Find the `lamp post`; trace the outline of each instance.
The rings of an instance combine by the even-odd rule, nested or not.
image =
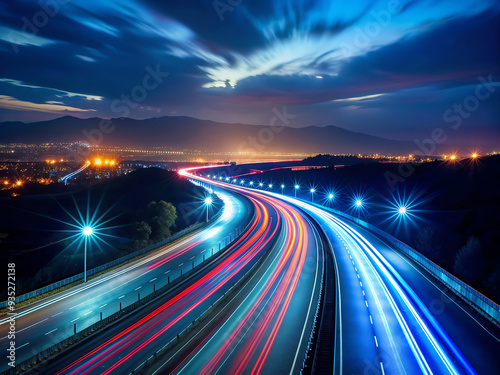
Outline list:
[[[281,193],[283,194],[284,189],[285,185],[283,184],[281,184]]]
[[[209,217],[209,207],[213,202],[212,198],[211,197],[207,197],[205,200],[206,208],[207,206],[206,215],[206,220],[208,223]]]
[[[313,188],[310,189],[311,197],[311,202],[313,202],[313,195],[315,191],[315,189]]]
[[[85,226],[82,231],[84,236],[85,236],[84,241],[84,283],[86,283],[87,279],[87,247],[88,237],[92,235],[93,233],[93,229],[89,226]]]
[[[297,190],[300,188],[299,185],[295,185],[294,187],[295,191],[295,199],[297,196]]]

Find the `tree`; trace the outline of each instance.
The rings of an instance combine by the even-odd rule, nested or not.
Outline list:
[[[139,242],[146,243],[149,241],[152,230],[150,225],[144,221],[140,221],[135,223],[134,234],[135,239]]]
[[[483,276],[485,271],[485,265],[481,249],[481,245],[478,239],[472,236],[471,236],[463,247],[457,252],[453,269],[457,277],[471,285],[473,285],[479,282]]]
[[[419,231],[416,236],[415,241],[415,248],[423,255],[435,261],[439,259],[440,255],[441,246],[437,243],[436,238],[436,228],[428,226]]]
[[[148,204],[146,211],[146,220],[151,229],[150,238],[152,241],[157,242],[169,237],[170,237],[171,233],[170,229],[175,226],[175,222],[177,218],[177,214],[175,206],[171,203],[162,200],[157,203],[154,201]]]

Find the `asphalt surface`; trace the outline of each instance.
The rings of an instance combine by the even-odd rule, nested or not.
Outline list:
[[[220,241],[223,245],[229,241],[228,236],[238,228],[246,225],[252,214],[252,206],[239,195],[227,193],[223,195],[224,203],[224,211],[221,217],[204,229],[191,233],[155,252],[94,279],[32,304],[16,309],[16,362],[18,363],[59,342],[72,335],[76,326],[79,331],[89,326],[100,319],[102,314],[104,318],[119,310],[120,304],[124,307],[137,301],[140,296],[144,296],[168,283],[168,278],[173,279],[179,277],[181,268],[185,272],[201,262],[204,255],[207,259],[212,253],[212,249],[217,253]],[[0,321],[0,350],[6,354],[10,341],[7,336],[9,326],[7,314],[3,314]],[[6,370],[8,367],[6,358],[0,365],[0,371]]]

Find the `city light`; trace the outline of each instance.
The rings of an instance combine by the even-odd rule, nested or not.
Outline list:
[[[334,194],[329,193],[331,194],[328,195],[328,199],[331,200],[334,198]]]
[[[456,160],[456,155],[451,155],[450,158],[452,160]]]
[[[474,153],[470,156],[474,159],[478,157],[478,154],[476,153]]]
[[[94,164],[97,165],[101,165],[102,163],[101,159],[95,159],[95,160]]]
[[[358,199],[355,201],[355,204],[357,207],[361,207],[363,203],[362,200]]]
[[[262,181],[260,184],[259,182],[259,186],[262,187],[263,185]]]
[[[269,188],[272,189],[273,185],[271,184],[269,184]]]
[[[310,189],[311,197],[311,202],[313,202],[313,197],[315,191],[317,191],[313,188]]]
[[[241,180],[240,183],[243,184],[244,184],[244,180]]]
[[[310,190],[311,193],[314,193],[315,191],[314,187],[313,189],[312,187]]]
[[[249,181],[251,182],[248,184],[253,185],[253,181]]]
[[[405,215],[407,212],[407,208],[403,206],[402,206],[398,208],[398,213],[401,215]]]
[[[296,199],[297,195],[297,190],[299,189],[299,185],[296,184],[294,187],[295,197]]]

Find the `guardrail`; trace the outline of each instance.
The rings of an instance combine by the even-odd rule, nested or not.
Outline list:
[[[496,325],[500,327],[500,306],[452,274],[430,260],[408,245],[382,230],[371,224],[343,212],[330,208],[326,208],[337,215],[341,216],[373,232],[388,241],[399,251],[414,261],[449,288],[453,292],[461,298],[482,315],[491,321]],[[319,206],[324,209],[326,207]]]
[[[102,318],[95,323],[77,332],[76,331],[76,324],[74,334],[31,357],[15,365],[16,366],[2,372],[1,375],[15,375],[40,365],[40,363],[52,356],[57,354],[71,345],[83,339],[110,324],[116,322],[131,312],[145,305],[157,297],[167,292],[182,283],[183,281],[197,273],[214,261],[225,254],[226,250],[246,231],[253,220],[255,212],[251,219],[245,226],[241,225],[228,235],[230,241],[226,242],[226,237],[216,245],[211,246],[211,252],[207,251],[208,256],[203,255],[202,262],[196,265],[192,261],[192,267],[185,272],[180,268],[180,276],[171,280],[169,276],[165,276],[167,283],[159,289],[154,288],[153,292],[141,298],[139,297],[137,301],[125,307],[120,304],[120,309],[106,318]],[[221,243],[225,243],[222,248]]]
[[[220,217],[222,213],[222,207],[209,221],[196,224],[179,232],[164,240],[146,247],[94,268],[87,270],[87,277],[88,277],[125,262],[136,257],[170,243],[189,233],[209,225]],[[42,295],[51,291],[83,279],[84,277],[84,272],[78,274],[38,289],[16,297],[14,302],[17,303]],[[8,306],[8,302],[3,300],[0,304],[0,308],[4,308]]]

